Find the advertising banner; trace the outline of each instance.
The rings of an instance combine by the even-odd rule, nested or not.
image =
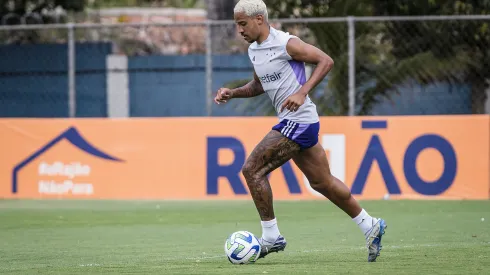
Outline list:
[[[147,199],[251,199],[246,182],[240,171],[247,157],[255,146],[277,121],[275,117],[227,118],[159,118],[137,119],[0,119],[1,150],[0,167],[0,198]],[[332,173],[347,184],[357,199],[489,199],[490,150],[489,146],[490,116],[477,116],[344,117],[322,117],[319,140],[329,159]],[[292,160],[268,175],[276,200],[323,199],[310,186],[300,170]]]

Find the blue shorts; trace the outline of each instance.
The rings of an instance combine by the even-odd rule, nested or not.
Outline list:
[[[297,123],[284,119],[278,124],[272,127],[272,130],[278,131],[286,137],[295,142],[299,145],[302,150],[307,149],[317,144],[318,143],[319,127],[319,122],[311,124],[301,124]]]

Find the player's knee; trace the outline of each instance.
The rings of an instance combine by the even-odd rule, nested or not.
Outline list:
[[[331,190],[334,185],[333,180],[335,179],[331,176],[325,176],[323,177],[309,179],[310,186],[316,191],[322,193],[331,191]]]
[[[247,182],[249,182],[254,179],[258,177],[259,177],[258,172],[254,165],[253,166],[253,162],[247,161],[246,161],[244,165],[242,167],[242,173],[245,178]]]

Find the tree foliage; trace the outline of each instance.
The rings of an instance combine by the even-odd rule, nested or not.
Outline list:
[[[389,98],[407,83],[414,82],[420,85],[443,83],[454,85],[467,85],[471,87],[472,95],[472,113],[483,113],[486,96],[487,80],[490,76],[490,52],[487,47],[490,43],[489,20],[467,20],[463,21],[444,20],[442,21],[415,21],[359,22],[355,24],[356,76],[356,97],[358,104],[356,114],[369,114],[373,106],[383,98]],[[267,2],[271,18],[361,16],[392,15],[410,16],[415,15],[445,15],[490,14],[490,1],[424,0],[403,0],[399,1],[381,0],[352,1],[348,0],[271,0]],[[335,66],[329,77],[328,86],[323,96],[316,101],[321,112],[326,113],[334,105],[334,113],[346,114],[348,110],[348,42],[347,35],[348,31],[346,23],[308,23],[303,26],[310,31],[316,45],[334,58]],[[333,105],[330,98],[334,98]]]
[[[60,0],[0,0],[0,16],[2,19],[0,23],[9,25],[28,24],[65,23],[67,12],[81,12],[88,8],[94,9],[112,7],[163,7],[192,8],[203,2],[199,0],[106,0],[102,1],[98,0],[76,0],[72,1]]]
[[[415,81],[421,84],[429,84],[441,82],[448,83],[452,85],[470,85],[472,95],[472,113],[485,113],[484,105],[487,98],[486,93],[487,84],[486,79],[490,78],[490,54],[488,47],[490,40],[489,20],[445,20],[443,21],[395,21],[386,23],[382,34],[385,41],[389,41],[392,46],[390,53],[392,57],[391,61],[384,64],[383,68],[379,68],[379,74],[384,77],[378,77],[376,86],[372,88],[371,92],[391,90],[408,81]],[[490,14],[490,1],[423,0],[407,1],[385,1],[373,1],[374,15],[381,15],[456,15],[479,14]]]
[[[444,82],[453,85],[467,85],[471,87],[473,113],[483,113],[486,98],[487,80],[490,76],[490,52],[487,47],[490,43],[490,35],[489,20],[446,20],[442,21],[412,21],[360,22],[355,24],[356,76],[356,99],[359,104],[357,114],[369,114],[373,107],[383,98],[389,98],[401,87],[407,83],[414,82],[420,85],[425,85]],[[472,1],[450,0],[266,0],[271,18],[289,18],[397,15],[449,15],[490,14],[490,0]],[[334,70],[328,75],[328,84],[323,93],[315,98],[320,113],[346,115],[348,110],[348,27],[346,22],[332,23],[311,23],[302,24],[282,24],[281,29],[296,31],[306,40],[328,53],[335,61]],[[89,0],[75,1],[49,0],[0,0],[0,15],[4,24],[63,23],[66,19],[66,11],[83,11],[86,7],[95,8],[122,6],[167,6],[188,8],[204,4],[204,0],[115,0],[93,1]],[[231,6],[236,0],[217,0],[207,9],[211,19],[225,19],[231,12]],[[234,30],[229,29],[226,34],[231,37]],[[266,109],[264,113],[270,113],[272,109]]]

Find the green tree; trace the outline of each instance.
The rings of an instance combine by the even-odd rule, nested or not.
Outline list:
[[[390,98],[399,88],[410,82],[420,85],[439,83],[446,83],[455,87],[463,85],[471,86],[472,113],[485,113],[486,90],[488,87],[487,80],[490,76],[490,52],[487,47],[490,43],[489,20],[445,20],[443,21],[422,21],[360,22],[356,23],[356,80],[358,109],[356,113],[361,115],[368,114],[381,98]],[[490,14],[490,1],[424,0],[403,0],[399,1],[383,0],[359,1],[339,0],[271,0],[267,2],[271,18],[359,16],[374,15],[437,15]],[[336,62],[333,71],[328,75],[329,80],[324,95],[315,100],[322,114],[336,114],[345,115],[348,110],[348,56],[347,23],[309,23],[302,26],[303,32],[301,38],[307,38],[309,34],[313,43],[333,57]],[[292,25],[284,24],[281,28],[288,29]]]
[[[163,7],[190,8],[193,8],[200,4],[200,3],[204,1],[196,0],[106,0],[102,1],[93,1],[90,6],[93,8],[116,7],[146,7],[150,6]]]
[[[65,23],[69,21],[79,22],[84,20],[85,15],[83,13],[87,8],[94,9],[113,7],[146,7],[150,6],[163,7],[190,8],[204,5],[204,0],[106,0],[102,1],[96,0],[79,0],[75,1],[57,0],[0,0],[0,24],[9,25]],[[66,39],[67,35],[65,30],[61,29],[52,29],[50,30],[26,30],[6,31],[0,32],[0,40],[4,43],[43,43]],[[124,48],[133,49],[127,51],[148,52],[155,50],[151,45],[146,45],[138,40],[129,40],[124,44]],[[87,32],[79,31],[75,33],[79,38]]]
[[[85,1],[73,1],[51,0],[0,0],[0,10],[1,24],[15,25],[20,24],[32,24],[55,23],[62,23],[64,18],[60,17],[60,15],[54,12],[54,7],[61,6],[64,10],[76,11],[80,11],[84,9]],[[43,13],[42,10],[47,10],[47,13]]]
[[[415,81],[421,85],[442,82],[454,85],[467,85],[471,86],[472,112],[478,114],[485,113],[487,80],[490,76],[490,53],[487,48],[490,43],[489,20],[466,20],[462,21],[450,20],[446,21],[395,21],[386,23],[382,35],[382,39],[391,43],[388,60],[378,70],[378,77],[376,77],[376,85],[367,91],[367,94],[374,94],[380,91],[396,90],[397,87],[409,81]],[[374,15],[447,15],[490,14],[490,1],[422,0],[413,0],[393,1],[386,0],[382,1],[374,1]],[[364,107],[363,112],[368,112],[369,104]]]
[[[198,6],[203,7],[204,0],[106,0],[102,1],[78,0],[4,0],[0,0],[0,16],[2,17],[10,13],[10,24],[21,24],[21,17],[29,13],[36,14],[31,19],[31,23],[50,23],[54,21],[54,18],[49,18],[49,13],[42,15],[41,11],[44,9],[52,11],[57,7],[62,7],[65,11],[79,12],[83,11],[86,7],[93,8],[93,9],[111,7],[137,7],[152,6],[165,7],[188,8],[193,8]],[[34,20],[38,20],[38,17],[43,19],[42,21],[34,22]]]

